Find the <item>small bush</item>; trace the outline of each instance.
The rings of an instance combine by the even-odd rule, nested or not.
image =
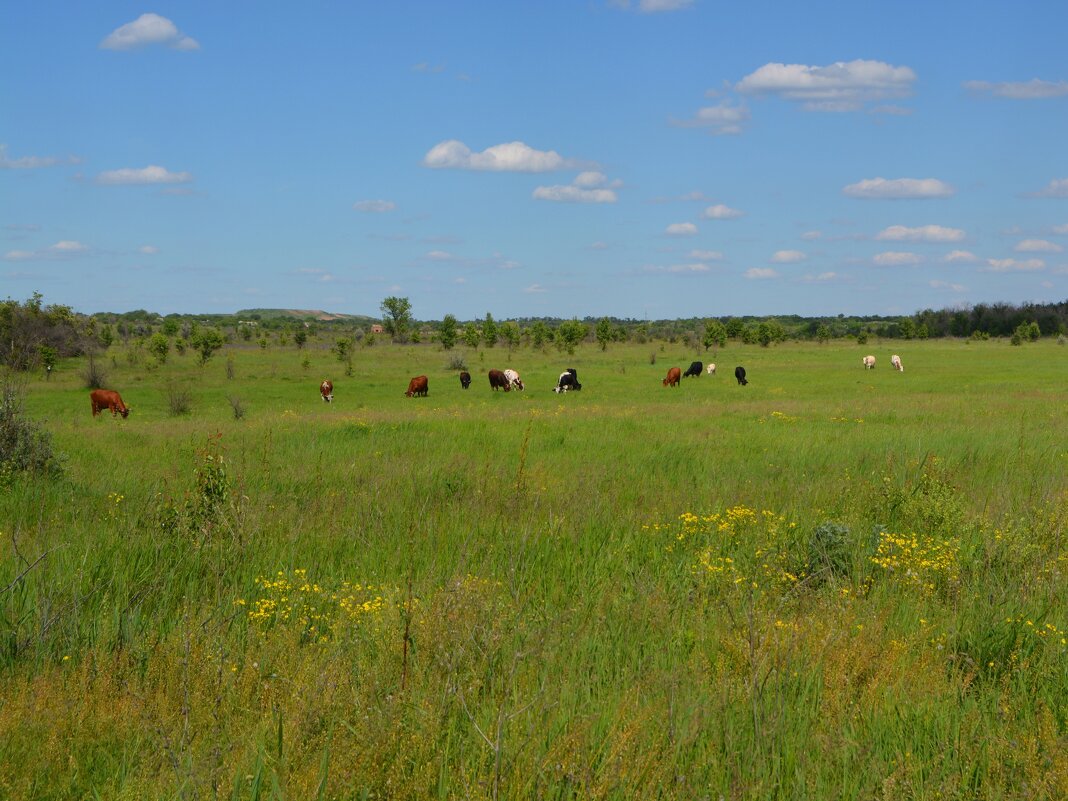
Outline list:
[[[9,377],[0,381],[0,486],[8,483],[14,473],[24,471],[56,477],[61,471],[60,456],[54,451],[49,433],[23,415],[21,390]]]
[[[96,359],[94,353],[89,353],[86,365],[82,370],[81,375],[85,388],[90,389],[97,389],[104,388],[106,384],[107,374],[104,368]]]
[[[454,354],[448,363],[447,368],[454,371],[463,370],[468,370],[464,356],[460,354]]]
[[[821,582],[833,578],[841,578],[847,576],[850,570],[851,562],[847,540],[849,533],[848,527],[832,521],[824,521],[813,532],[808,544],[808,560],[810,572]]]
[[[231,406],[233,414],[235,420],[239,420],[243,418],[245,414],[245,409],[241,400],[241,399],[233,395],[229,395],[228,400]]]
[[[226,364],[226,376],[228,380],[233,380],[235,376],[235,365],[234,360],[232,356],[228,356]]]
[[[656,363],[657,355],[655,351],[654,351],[650,353],[649,358],[649,364],[651,365],[655,365]]]
[[[165,390],[167,396],[168,408],[171,416],[179,416],[191,413],[192,394],[188,388],[175,382],[171,382],[167,386]]]

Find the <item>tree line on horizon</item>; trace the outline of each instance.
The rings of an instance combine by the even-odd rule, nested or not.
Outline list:
[[[83,355],[118,343],[138,346],[163,363],[172,349],[180,355],[190,349],[205,363],[224,344],[304,347],[310,342],[326,343],[342,361],[350,359],[353,349],[385,342],[435,345],[447,351],[455,347],[556,347],[571,354],[583,342],[595,343],[602,351],[614,343],[659,341],[684,344],[696,351],[725,346],[732,340],[765,346],[788,340],[827,342],[851,338],[862,344],[870,337],[893,339],[960,338],[1009,338],[1014,343],[1068,334],[1068,301],[1044,304],[981,303],[967,308],[928,309],[904,316],[855,316],[749,315],[652,320],[608,317],[571,318],[527,317],[497,321],[489,311],[483,318],[463,321],[448,313],[440,320],[415,320],[409,298],[389,296],[380,303],[381,318],[345,316],[324,320],[285,310],[246,310],[231,314],[157,314],[141,309],[120,313],[79,314],[65,304],[46,305],[37,291],[27,301],[0,300],[0,364],[16,370],[53,366],[58,358]]]

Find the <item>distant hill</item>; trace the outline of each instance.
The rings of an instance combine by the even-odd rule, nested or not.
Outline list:
[[[235,312],[233,316],[243,319],[264,319],[291,318],[299,320],[310,320],[325,321],[350,320],[355,322],[377,320],[368,316],[333,313],[321,310],[275,309],[247,309]]]

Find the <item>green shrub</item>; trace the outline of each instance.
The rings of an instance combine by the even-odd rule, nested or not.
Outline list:
[[[17,383],[6,377],[0,385],[0,483],[8,483],[15,472],[27,472],[52,476],[58,475],[61,471],[60,457],[53,448],[50,435],[34,422],[25,418],[22,405],[22,395]]]

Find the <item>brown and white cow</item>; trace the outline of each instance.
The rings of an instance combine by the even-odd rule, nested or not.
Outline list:
[[[896,354],[891,355],[891,363],[894,368],[898,371],[903,372],[903,366],[900,357]]]
[[[406,397],[421,396],[426,397],[428,393],[428,378],[425,374],[421,376],[413,377],[410,381],[407,392],[405,393]]]
[[[488,377],[491,388],[495,391],[501,389],[507,392],[511,390],[511,384],[503,372],[492,368],[488,373]]]
[[[512,388],[521,391],[525,389],[524,385],[517,371],[513,369],[506,369],[504,372],[504,376]]]
[[[330,403],[333,399],[333,386],[331,380],[323,380],[320,386],[320,391],[323,401]]]
[[[678,367],[673,367],[668,370],[667,376],[663,381],[663,386],[669,386],[673,387],[678,386],[681,380],[681,369]]]
[[[110,390],[101,389],[97,389],[90,392],[92,413],[95,418],[103,409],[110,409],[113,417],[120,413],[125,420],[131,409],[125,405],[118,392]]]
[[[874,355],[867,355],[862,358],[862,364],[865,369],[875,369],[876,359]]]

